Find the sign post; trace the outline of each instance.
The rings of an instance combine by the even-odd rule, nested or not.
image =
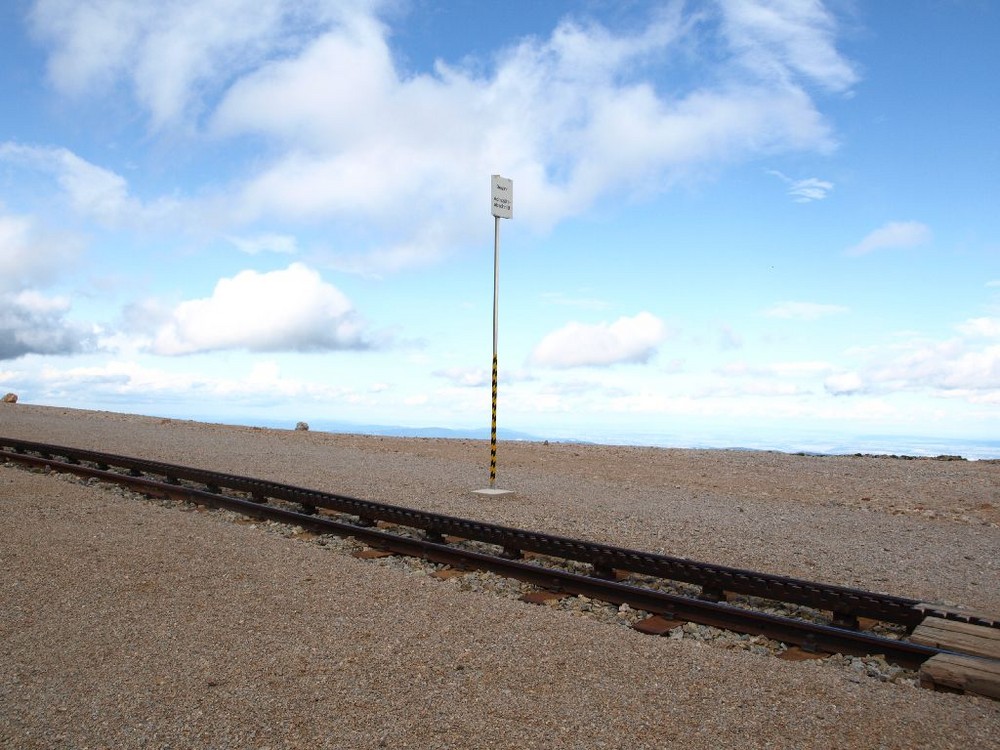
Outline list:
[[[501,218],[512,219],[513,193],[512,180],[496,175],[491,175],[491,212],[494,218],[494,274],[492,384],[491,435],[489,488],[474,491],[481,494],[498,495],[511,493],[510,491],[495,488],[496,474],[497,425],[498,359],[498,307],[499,285],[498,279],[499,265],[499,239]]]

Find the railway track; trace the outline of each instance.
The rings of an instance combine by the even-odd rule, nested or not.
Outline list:
[[[918,600],[639,551],[385,504],[279,483],[87,450],[0,437],[0,458],[121,484],[151,496],[163,496],[293,525],[318,533],[352,537],[372,547],[458,568],[486,570],[560,593],[581,595],[665,617],[774,639],[806,650],[862,656],[882,654],[886,660],[912,670],[935,656],[953,654],[955,650],[867,633],[859,628],[860,617],[875,620],[908,633],[927,618],[964,623],[1000,635],[1000,619],[922,603]],[[827,614],[826,622],[774,614],[747,607],[756,600],[805,608]],[[665,591],[655,585],[659,581],[679,582],[693,590],[692,596]],[[726,600],[730,597],[740,597],[739,605]]]

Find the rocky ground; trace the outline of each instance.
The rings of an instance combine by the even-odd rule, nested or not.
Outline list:
[[[643,614],[574,598],[533,606],[520,602],[524,587],[484,574],[452,575],[433,566],[400,558],[356,560],[355,543],[163,502],[147,501],[98,485],[0,465],[0,747],[712,747],[1000,747],[1000,703],[921,690],[909,674],[878,661],[837,657],[793,664],[778,657],[784,646],[687,624],[655,638],[630,629]],[[86,447],[239,473],[534,529],[1000,612],[1000,463],[509,443],[500,444],[498,484],[515,494],[491,498],[469,492],[485,484],[488,446],[478,441],[411,440],[213,425],[17,404],[0,404],[0,435]]]

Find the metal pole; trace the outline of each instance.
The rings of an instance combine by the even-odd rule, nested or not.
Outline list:
[[[494,252],[494,286],[493,309],[493,346],[492,369],[492,392],[490,474],[489,487],[494,490],[496,475],[497,423],[498,362],[498,307],[499,285],[498,279],[499,263],[499,236],[500,218],[495,215]]]

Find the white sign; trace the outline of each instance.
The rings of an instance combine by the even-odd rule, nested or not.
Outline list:
[[[512,179],[503,178],[499,175],[492,175],[492,215],[499,218],[512,219],[513,194]]]

